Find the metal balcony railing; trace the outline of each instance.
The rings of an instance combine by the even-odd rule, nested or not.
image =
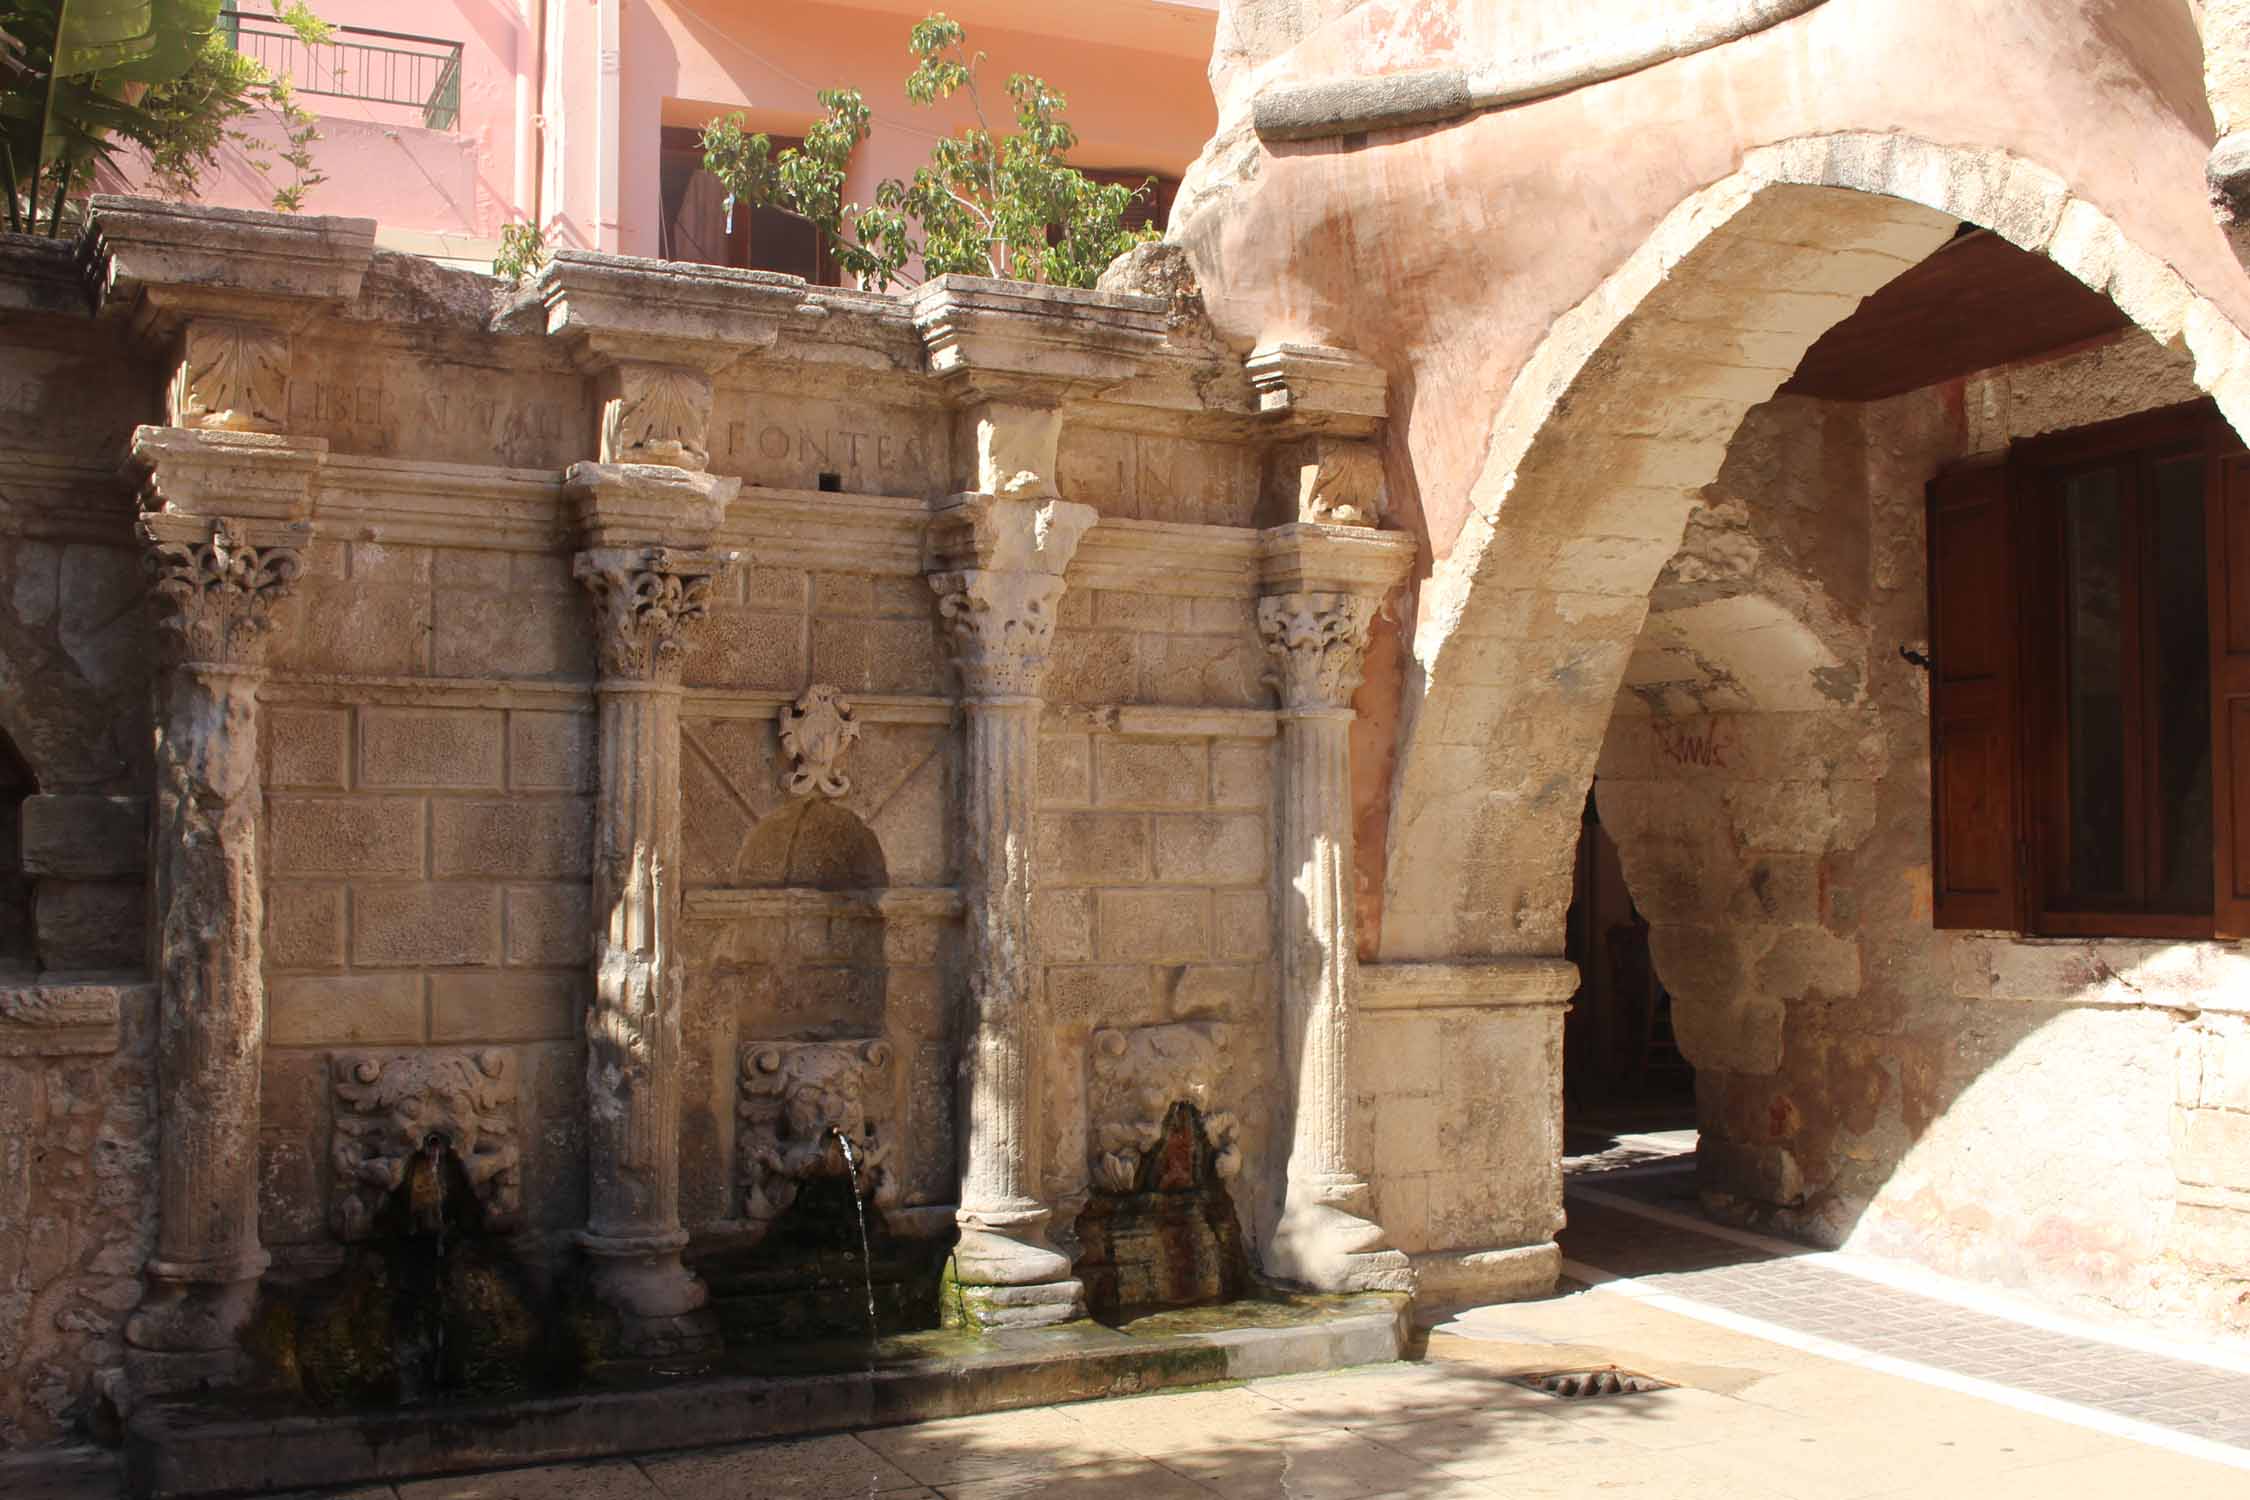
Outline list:
[[[425,128],[453,130],[459,119],[463,43],[439,38],[340,25],[332,27],[333,41],[310,46],[291,29],[273,18],[222,9],[220,26],[236,50],[254,59],[276,77],[286,79],[299,94],[366,101],[419,111]]]

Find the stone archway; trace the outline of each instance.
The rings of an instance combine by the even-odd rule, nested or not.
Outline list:
[[[1577,824],[1623,672],[1642,630],[1650,588],[1676,549],[1695,495],[1716,476],[1744,415],[1784,383],[1812,343],[1874,291],[1932,251],[1966,220],[2051,259],[2113,302],[2156,342],[2192,353],[2198,381],[2239,429],[2250,430],[2250,339],[2169,267],[2128,242],[2113,221],[2050,171],[2005,153],[1964,150],[1893,135],[1845,133],[1797,139],[1750,152],[1739,171],[1683,202],[1596,292],[1558,321],[1509,389],[1461,539],[1421,590],[1413,650],[1419,670],[1389,818],[1381,957],[1395,960],[1560,952]]]

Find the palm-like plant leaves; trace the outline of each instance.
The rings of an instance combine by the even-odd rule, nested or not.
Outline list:
[[[28,197],[35,228],[43,188],[55,197],[49,233],[59,232],[63,199],[73,181],[114,153],[116,139],[141,140],[149,124],[136,102],[145,86],[177,77],[189,67],[216,25],[222,0],[0,0],[0,33],[15,42],[20,71],[0,98],[0,136],[11,226],[22,223],[18,197]]]

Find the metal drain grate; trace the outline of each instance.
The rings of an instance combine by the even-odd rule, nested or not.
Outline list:
[[[1512,1377],[1512,1383],[1547,1394],[1567,1399],[1581,1399],[1640,1394],[1674,1388],[1671,1382],[1611,1366],[1598,1369],[1531,1373]]]

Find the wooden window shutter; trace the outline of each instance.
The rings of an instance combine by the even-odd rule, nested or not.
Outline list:
[[[2213,460],[2217,473],[2208,510],[2210,616],[2212,633],[2213,821],[2215,840],[2214,931],[2219,937],[2250,937],[2250,455],[2230,450]]]
[[[2017,776],[2018,638],[2015,537],[2008,470],[1994,465],[1940,475],[1928,488],[1928,535],[1930,598],[1934,920],[1940,929],[2021,929]]]

